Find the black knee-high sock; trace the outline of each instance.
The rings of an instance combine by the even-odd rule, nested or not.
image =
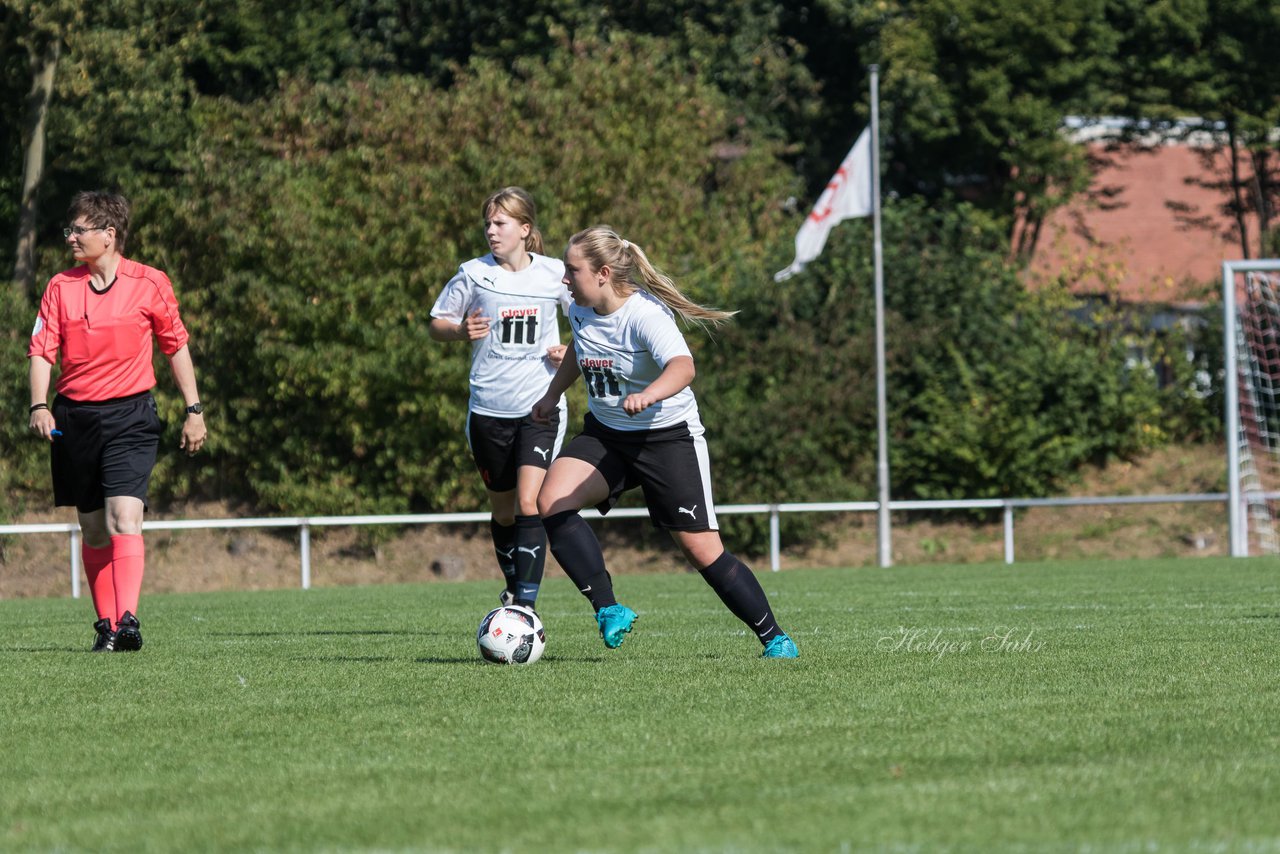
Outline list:
[[[516,547],[517,527],[513,525],[508,526],[502,525],[492,518],[490,524],[491,533],[498,565],[506,581],[507,589],[514,597],[516,593]]]
[[[605,566],[602,550],[594,533],[576,510],[553,514],[542,519],[552,552],[565,572],[591,604],[594,610],[617,604],[612,587],[611,578]]]
[[[782,632],[775,620],[766,595],[754,573],[734,555],[726,551],[709,566],[699,572],[733,614],[746,624],[764,644]]]
[[[547,538],[540,517],[533,515],[515,515],[515,538],[516,551],[515,558],[516,591],[515,598],[516,603],[532,607],[535,603],[544,573]]]

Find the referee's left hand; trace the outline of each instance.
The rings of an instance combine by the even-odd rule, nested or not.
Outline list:
[[[185,451],[188,456],[193,456],[204,445],[207,435],[203,414],[191,413],[187,415],[183,426],[180,444],[180,448]]]

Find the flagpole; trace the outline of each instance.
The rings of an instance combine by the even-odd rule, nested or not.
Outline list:
[[[878,64],[870,66],[871,148],[875,291],[875,326],[878,448],[878,550],[880,567],[890,567],[892,562],[890,511],[890,484],[888,458],[884,304],[879,145]]]

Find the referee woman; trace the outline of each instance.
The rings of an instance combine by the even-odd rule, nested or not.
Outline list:
[[[578,511],[588,505],[606,514],[626,489],[641,486],[653,525],[669,530],[685,557],[729,608],[762,642],[764,658],[797,658],[797,647],[778,625],[764,591],[750,568],[724,548],[718,532],[704,431],[691,385],[695,373],[694,360],[673,315],[695,323],[718,323],[732,314],[705,308],[686,299],[669,278],[653,267],[641,248],[601,225],[572,236],[564,258],[566,284],[574,302],[569,314],[572,342],[545,395],[534,405],[533,418],[541,422],[553,416],[557,401],[580,375],[585,378],[589,409],[583,428],[551,466],[537,500],[552,552],[595,611],[598,627],[607,648],[618,648],[638,615],[616,600],[598,540]]]
[[[43,296],[29,345],[30,430],[50,443],[55,506],[75,505],[83,535],[82,558],[96,612],[94,652],[137,651],[143,644],[137,613],[146,557],[141,532],[150,475],[155,465],[161,426],[154,400],[153,337],[167,357],[187,408],[179,446],[190,456],[202,447],[207,436],[187,337],[172,286],[163,272],[123,257],[130,223],[130,204],[121,194],[82,191],[71,200],[64,236],[79,266],[53,276]],[[54,364],[60,367],[52,405],[47,400]]]

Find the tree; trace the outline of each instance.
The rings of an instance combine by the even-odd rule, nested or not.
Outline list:
[[[429,306],[459,262],[484,251],[479,204],[492,189],[511,183],[525,185],[538,200],[551,254],[574,230],[606,218],[646,247],[694,294],[724,303],[747,270],[760,270],[783,221],[776,200],[791,184],[772,143],[744,136],[719,93],[685,68],[659,40],[618,37],[567,44],[550,61],[522,61],[511,71],[492,61],[473,60],[444,91],[411,76],[358,75],[334,83],[288,80],[277,97],[248,105],[203,99],[193,117],[201,131],[184,167],[185,183],[156,225],[156,240],[189,314],[204,389],[224,425],[206,488],[228,487],[264,508],[296,512],[387,511],[473,507],[479,497],[464,439],[467,353],[430,343],[425,334]],[[721,143],[732,133],[740,144],[727,153]]]
[[[866,117],[865,63],[881,63],[888,266],[897,285],[889,289],[895,491],[924,496],[1046,491],[1083,458],[1128,453],[1154,440],[1148,379],[1124,368],[1114,328],[1076,326],[1021,291],[1001,235],[1020,208],[1042,215],[1087,180],[1082,155],[1060,135],[1064,115],[1112,110],[1121,82],[1154,101],[1173,73],[1158,63],[1158,21],[1192,45],[1212,17],[1199,0],[1147,10],[1138,0],[1090,0],[1065,8],[1042,0],[886,0],[605,2],[459,4],[442,0],[281,1],[271,4],[216,0],[187,7],[136,0],[106,4],[0,0],[1,92],[16,106],[31,90],[28,60],[39,22],[60,46],[47,121],[47,164],[34,198],[61,203],[85,186],[120,187],[136,202],[130,254],[169,270],[185,309],[219,441],[193,483],[162,460],[155,479],[157,501],[186,489],[290,513],[473,508],[480,497],[460,430],[465,405],[466,353],[426,342],[426,310],[458,261],[483,251],[476,205],[495,187],[518,182],[535,192],[552,254],[574,230],[603,219],[643,246],[698,300],[744,311],[726,331],[689,337],[707,371],[698,380],[727,501],[840,496],[875,483],[867,223],[843,225],[811,272],[779,289],[768,276],[788,260],[803,180],[825,181]],[[35,269],[54,269],[66,259],[54,217],[35,217]],[[0,176],[0,225],[18,233],[20,190],[16,169]],[[20,109],[0,112],[0,146],[15,164],[23,153]],[[1153,84],[1128,83],[1120,44],[1148,50]],[[11,330],[30,324],[31,299],[15,292],[0,307]],[[180,401],[161,384],[161,411],[177,421]],[[5,390],[23,394],[17,370],[0,371]],[[790,415],[816,408],[813,418],[760,418],[760,407]],[[0,488],[29,475],[0,468]],[[1226,9],[1247,22],[1243,0]]]
[[[448,87],[457,72],[475,58],[491,60],[510,70],[520,61],[547,61],[567,44],[631,34],[659,38],[671,45],[671,54],[738,104],[739,119],[778,135],[802,137],[794,119],[815,112],[817,85],[804,65],[795,59],[804,52],[802,44],[790,33],[794,8],[768,0],[612,0],[601,2],[574,0],[501,0],[480,4],[459,4],[451,0],[367,0],[352,5],[351,27],[371,49],[380,52],[375,69],[423,76],[432,83]]]
[[[846,46],[867,64],[880,63],[886,191],[938,200],[961,197],[992,213],[1009,226],[1017,213],[1036,221],[1087,185],[1088,169],[1082,152],[1060,133],[1068,114],[1095,114],[1114,102],[1107,83],[1114,76],[1117,33],[1106,18],[1107,0],[1065,4],[1044,0],[899,0],[870,4],[827,0],[819,5],[846,31],[863,34],[863,41]],[[1022,255],[1034,247],[1017,247]]]
[[[1119,53],[1125,59],[1119,83],[1127,115],[1148,120],[1131,128],[1133,133],[1157,132],[1169,139],[1181,139],[1190,134],[1208,132],[1219,139],[1228,152],[1227,175],[1217,183],[1224,193],[1224,208],[1233,216],[1243,257],[1267,257],[1280,251],[1275,228],[1275,210],[1280,198],[1275,130],[1280,123],[1280,68],[1273,58],[1280,35],[1280,6],[1246,0],[1184,0],[1174,3],[1150,4],[1129,0],[1113,4],[1117,30],[1128,34]],[[1258,235],[1250,235],[1249,214],[1257,218]],[[1212,150],[1207,152],[1206,166],[1212,166]],[[1202,121],[1185,121],[1188,115]]]
[[[939,210],[922,199],[889,201],[884,211],[889,448],[894,497],[932,499],[1049,495],[1085,463],[1134,456],[1164,440],[1158,394],[1151,371],[1127,366],[1128,347],[1116,324],[1081,324],[1066,309],[1073,306],[1062,293],[1029,295],[1007,259],[1009,237],[996,217],[968,205]],[[874,499],[877,489],[873,279],[870,223],[855,219],[836,228],[823,254],[800,275],[778,286],[766,280],[738,295],[743,311],[701,355],[698,395],[719,472],[717,495],[724,503]],[[759,522],[731,519],[740,536],[760,536]],[[790,536],[812,534],[801,522],[788,522]]]
[[[35,295],[35,255],[39,189],[45,173],[46,122],[54,88],[54,82],[62,45],[62,22],[71,10],[68,2],[36,3],[25,0],[3,0],[5,42],[14,46],[28,57],[30,90],[27,95],[20,138],[23,164],[18,206],[17,234],[13,281],[21,294]]]
[[[191,107],[202,93],[251,100],[275,90],[280,73],[304,74],[314,79],[330,79],[369,60],[369,54],[347,27],[346,16],[330,4],[306,0],[283,0],[269,5],[219,0],[187,6],[136,0],[107,4],[85,4],[64,0],[1,0],[0,40],[30,56],[30,95],[24,95],[26,122],[20,136],[25,172],[13,224],[17,232],[15,268],[26,292],[34,294],[38,263],[35,250],[41,230],[56,245],[56,232],[36,212],[42,198],[64,203],[71,194],[87,187],[120,188],[132,199],[143,223],[156,196],[166,193],[178,174],[175,160],[196,132],[190,121]],[[0,121],[0,143],[13,132]],[[131,250],[146,240],[143,228]],[[5,70],[17,70],[10,60]]]

